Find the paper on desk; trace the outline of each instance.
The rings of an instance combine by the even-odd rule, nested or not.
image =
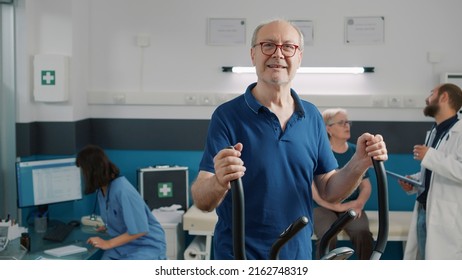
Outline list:
[[[74,254],[86,252],[89,250],[85,247],[78,246],[74,245],[66,245],[68,246],[64,246],[52,249],[46,250],[45,249],[44,253],[57,257],[61,257]]]
[[[172,204],[171,206],[167,206],[161,207],[157,209],[155,209],[155,210],[167,212],[177,211],[181,209],[182,207],[181,205],[177,204]]]
[[[184,212],[184,210],[178,210],[181,209],[181,205],[175,204],[174,204],[168,207],[161,207],[157,209],[152,209],[152,213],[155,217],[160,223],[181,223]]]

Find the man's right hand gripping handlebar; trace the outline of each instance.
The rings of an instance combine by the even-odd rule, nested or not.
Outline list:
[[[240,157],[243,146],[241,143],[238,143],[233,146],[229,146],[222,150],[215,156],[214,160],[214,164],[215,174],[217,181],[223,188],[230,189],[230,182],[239,178],[243,177],[246,169],[244,163]]]

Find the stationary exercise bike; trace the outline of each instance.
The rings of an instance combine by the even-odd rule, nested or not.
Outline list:
[[[379,260],[385,249],[388,239],[389,223],[388,188],[388,184],[384,165],[382,161],[372,160],[377,180],[378,206],[378,212],[379,224],[377,240],[373,251],[370,258],[372,260]],[[354,250],[348,247],[342,247],[334,249],[330,252],[328,246],[331,241],[344,227],[349,222],[356,218],[357,213],[353,210],[349,210],[344,213],[334,222],[326,233],[322,237],[319,245],[321,254],[323,254],[322,260],[341,260],[348,259],[354,252]]]
[[[246,260],[245,239],[245,202],[242,181],[239,177],[239,179],[231,181],[232,203],[232,218],[233,222],[232,229],[234,258],[237,260]],[[388,236],[388,194],[386,174],[383,162],[379,161],[373,160],[373,164],[376,174],[378,183],[379,203],[379,231],[376,245],[373,253],[370,259],[379,259],[385,248]],[[321,241],[322,252],[326,251],[323,259],[329,260],[342,259],[346,259],[354,253],[352,249],[345,247],[337,248],[329,252],[327,248],[330,240],[340,232],[345,225],[356,217],[356,213],[351,210],[342,215],[330,228],[323,237]],[[283,246],[302,229],[308,224],[308,217],[302,216],[287,227],[280,235],[271,247],[269,259],[276,260],[279,258],[279,253]]]

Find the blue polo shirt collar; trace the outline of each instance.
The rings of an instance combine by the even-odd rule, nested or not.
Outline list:
[[[245,101],[247,105],[255,114],[259,113],[260,109],[265,108],[261,103],[256,100],[251,91],[255,87],[257,83],[253,83],[247,87],[246,91],[244,94]],[[305,115],[305,111],[301,103],[301,100],[296,92],[292,89],[291,90],[291,95],[293,98],[296,105],[295,108],[295,114],[296,114],[300,117],[304,117]]]

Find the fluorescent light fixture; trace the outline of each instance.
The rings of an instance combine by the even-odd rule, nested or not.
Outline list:
[[[312,74],[354,74],[369,73],[373,73],[375,68],[373,67],[301,67],[297,69],[297,73]],[[223,72],[242,73],[255,73],[255,67],[243,67],[229,66],[225,66],[221,68]]]
[[[256,73],[255,67],[244,67],[231,66],[227,67],[222,67],[222,71],[224,72],[241,73]]]

